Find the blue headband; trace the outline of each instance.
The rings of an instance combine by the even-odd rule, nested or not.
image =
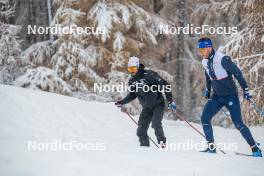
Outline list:
[[[210,39],[206,39],[208,40],[203,40],[199,42],[198,43],[198,48],[205,48],[212,47],[212,43]]]

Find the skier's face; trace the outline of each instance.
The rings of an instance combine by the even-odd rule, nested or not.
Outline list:
[[[138,67],[136,66],[131,66],[133,67],[128,67],[128,72],[132,74],[133,75],[135,75],[137,73],[138,69]]]
[[[212,48],[210,47],[206,48],[199,48],[198,51],[199,55],[205,59],[207,59],[209,56],[212,50]]]

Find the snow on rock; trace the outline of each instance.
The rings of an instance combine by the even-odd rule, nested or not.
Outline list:
[[[22,87],[26,87],[34,89],[38,89],[50,92],[52,92],[69,95],[71,92],[71,87],[64,81],[52,70],[48,68],[42,67],[38,67],[36,68],[27,70],[26,74],[25,74],[20,77],[16,79],[15,84]]]
[[[195,150],[178,150],[173,147],[169,150],[159,150],[152,143],[149,148],[143,147],[139,147],[136,132],[136,127],[129,118],[111,103],[89,102],[66,96],[9,86],[0,85],[0,115],[1,131],[0,160],[1,175],[15,175],[54,176],[62,175],[65,176],[71,176],[75,175],[82,176],[92,175],[101,176],[114,176],[118,175],[135,176],[133,175],[144,176],[148,175],[157,176],[164,175],[169,176],[173,176],[177,175],[182,176],[221,176],[225,175],[240,176],[262,176],[264,171],[263,165],[264,161],[262,158],[255,158],[238,156],[234,155],[232,151],[227,151],[226,156],[221,153],[213,154],[207,154],[201,153]],[[188,141],[194,144],[204,140],[198,135],[184,122],[164,120],[163,123],[164,131],[170,144],[187,144]],[[215,138],[217,142],[236,143],[239,151],[247,153],[251,150],[244,141],[238,131],[234,129],[226,129],[218,127],[214,127]],[[89,150],[78,150],[74,148],[71,150],[62,150],[52,147],[42,147],[46,144],[51,144],[57,142],[68,145],[71,141],[82,145],[88,144]],[[263,139],[264,127],[250,128],[258,142],[264,143]],[[40,146],[38,151],[29,150],[28,145],[29,142],[35,142]],[[150,128],[148,135],[155,140],[154,131]],[[200,130],[201,130],[201,124],[192,124]],[[97,150],[102,145],[102,150]]]

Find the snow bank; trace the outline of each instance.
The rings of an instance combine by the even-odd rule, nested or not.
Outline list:
[[[27,73],[16,79],[15,84],[16,85],[23,87],[28,87],[28,88],[44,90],[45,91],[58,93],[63,94],[70,94],[71,92],[71,87],[64,81],[60,78],[58,76],[55,71],[52,70],[48,68],[42,67],[38,67],[36,68],[27,70]]]
[[[20,175],[49,176],[64,175],[64,176],[81,175],[113,176],[120,175],[125,176],[135,175],[142,176],[151,175],[156,176],[163,175],[170,176],[180,175],[191,176],[195,175],[208,176],[220,176],[224,175],[241,176],[259,176],[263,175],[264,170],[263,166],[264,162],[263,158],[252,158],[236,156],[229,151],[227,155],[219,154],[214,155],[200,153],[196,151],[163,151],[159,150],[152,145],[150,148],[139,148],[137,140],[135,126],[125,114],[121,112],[111,103],[107,103],[89,102],[70,97],[40,91],[0,85],[0,121],[1,125],[0,132],[1,139],[0,144],[0,175]],[[50,142],[57,140],[64,142],[71,141],[104,143],[106,150],[90,151],[27,151],[27,141]],[[189,128],[184,122],[164,121],[164,129],[169,142],[183,142],[187,140],[192,140],[196,142],[204,140]],[[248,148],[240,135],[236,130],[224,129],[217,127],[215,133],[217,141],[232,142],[237,142],[239,146],[240,151],[248,152]],[[264,143],[263,136],[264,128],[254,128],[252,130],[255,137],[260,143]],[[153,134],[153,130],[149,130],[149,135],[154,138]],[[194,124],[197,128],[201,129],[199,125]]]

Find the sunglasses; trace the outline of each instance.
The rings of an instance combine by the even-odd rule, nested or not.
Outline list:
[[[206,49],[208,48],[199,48],[198,51],[200,53],[206,53]]]
[[[136,73],[138,70],[137,66],[132,66],[127,68],[128,72],[132,73]]]

